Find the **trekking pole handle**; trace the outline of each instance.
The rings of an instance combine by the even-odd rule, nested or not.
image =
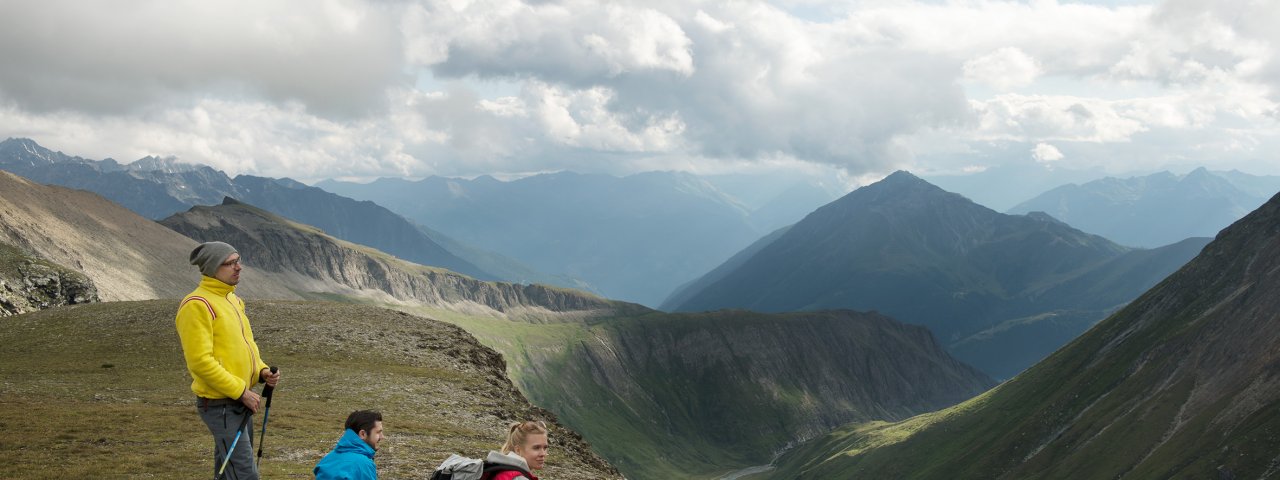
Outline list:
[[[273,392],[274,387],[270,385],[266,385],[263,390],[262,396],[269,399]],[[274,366],[270,366],[270,371],[273,375],[278,372],[278,367]]]

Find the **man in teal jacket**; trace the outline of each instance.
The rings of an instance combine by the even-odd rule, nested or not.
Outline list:
[[[324,456],[313,470],[317,480],[356,480],[377,479],[377,474],[374,458],[378,444],[383,438],[382,416],[379,412],[364,410],[351,413],[346,421],[344,433],[333,450]]]

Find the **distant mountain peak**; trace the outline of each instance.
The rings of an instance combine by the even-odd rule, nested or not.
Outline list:
[[[1062,225],[1066,226],[1067,224],[1047,213],[1043,211],[1031,211],[1033,212],[1028,212],[1025,216],[1032,219],[1040,221]]]
[[[172,155],[163,157],[153,155],[149,155],[131,163],[126,166],[130,171],[144,172],[157,171],[162,171],[168,173],[176,173],[193,171],[201,168],[201,165],[179,161],[178,157]]]
[[[928,209],[928,205],[933,205],[938,202],[963,204],[986,209],[962,196],[945,190],[906,171],[899,170],[879,181],[854,190],[829,205],[843,205],[839,208],[849,208],[860,209],[870,207],[900,209]]]
[[[243,203],[229,196],[225,196],[220,205],[242,205]]]
[[[55,152],[39,145],[33,140],[26,138],[15,138],[11,137],[0,143],[0,156],[20,160],[31,165],[42,164],[52,164],[67,160],[67,157],[59,152]]]
[[[944,193],[949,193],[927,181],[922,179],[907,171],[903,170],[898,170],[879,181],[868,186],[879,186],[879,188],[891,188],[895,189],[918,188],[922,188],[930,191]]]
[[[902,181],[921,182],[928,183],[906,170],[898,170],[885,177],[882,181]]]

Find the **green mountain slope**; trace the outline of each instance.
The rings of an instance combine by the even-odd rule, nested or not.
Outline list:
[[[812,438],[852,419],[895,419],[931,409],[930,405],[953,405],[993,385],[985,376],[948,356],[925,329],[902,324],[880,315],[840,311],[775,315],[735,310],[700,314],[659,314],[598,322],[567,338],[549,339],[537,345],[527,341],[514,356],[526,370],[517,380],[535,402],[552,410],[585,434],[620,470],[634,478],[701,478],[769,461],[786,446]]]
[[[387,437],[377,454],[378,471],[383,478],[423,478],[452,451],[476,457],[500,446],[507,421],[532,418],[551,421],[553,446],[544,475],[548,478],[590,480],[620,477],[575,433],[555,423],[554,415],[530,405],[506,377],[504,360],[458,327],[383,309],[346,303],[250,301],[246,304],[263,356],[285,374],[274,396],[262,462],[264,478],[309,477],[312,468],[339,437],[345,416],[354,409],[371,408],[383,411]],[[208,478],[211,440],[196,411],[173,321],[176,299],[140,302],[114,302],[64,307],[2,319],[0,342],[0,424],[13,434],[0,437],[0,478]]]
[[[1280,473],[1280,320],[1280,195],[1223,231],[1194,260],[1124,308],[1036,366],[990,392],[959,406],[894,424],[853,425],[794,450],[781,458],[772,478],[1011,478],[1270,478]]]

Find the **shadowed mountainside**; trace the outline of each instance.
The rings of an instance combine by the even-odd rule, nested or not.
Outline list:
[[[994,385],[988,377],[948,356],[925,328],[902,324],[878,314],[841,311],[771,314],[737,311],[691,314],[658,314],[599,322],[575,337],[539,345],[523,345],[521,353],[531,367],[519,380],[532,399],[561,415],[565,422],[582,431],[610,461],[632,478],[700,478],[765,462],[790,445],[818,436],[852,419],[897,419],[969,398]]]
[[[1114,315],[1028,371],[984,395],[955,407],[895,424],[853,425],[794,450],[780,459],[772,478],[1270,478],[1280,473],[1280,303],[1280,199],[1279,195],[1221,232],[1194,260]]]

